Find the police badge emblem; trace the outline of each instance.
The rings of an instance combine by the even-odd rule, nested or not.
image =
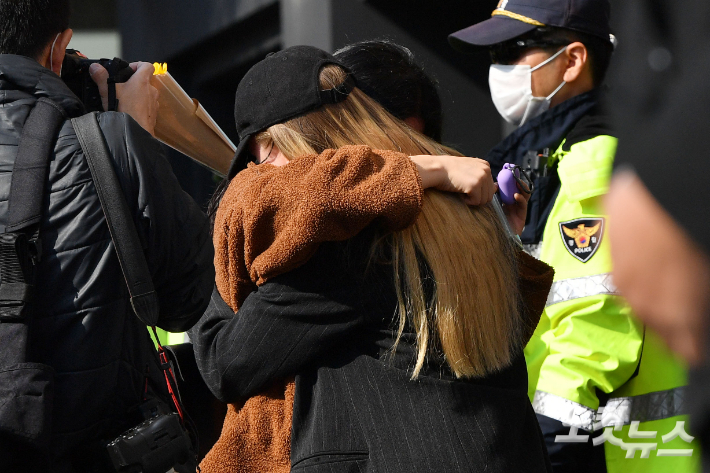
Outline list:
[[[583,263],[589,261],[596,252],[601,242],[604,228],[604,218],[582,218],[559,223],[561,236],[565,247],[571,255]]]

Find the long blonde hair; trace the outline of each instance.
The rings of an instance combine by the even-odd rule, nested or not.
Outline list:
[[[441,351],[453,373],[460,378],[480,377],[509,365],[514,352],[522,347],[522,335],[515,252],[491,205],[467,207],[458,195],[429,190],[425,192],[422,211],[415,224],[377,242],[391,245],[398,302],[399,324],[397,337],[392,350],[396,349],[407,323],[415,330],[417,338],[417,359],[411,378],[416,378],[424,365],[428,353],[433,350]],[[326,105],[310,113],[270,127],[254,137],[260,144],[277,146],[288,159],[354,144],[363,144],[375,149],[395,150],[409,155],[424,154],[460,154],[418,133],[385,111],[383,107],[355,87],[346,100],[339,103]],[[347,77],[339,66],[327,65],[320,72],[321,89],[330,89],[342,83]],[[426,298],[424,287],[427,278],[432,278],[434,283],[433,297]],[[422,257],[431,274],[422,274]]]

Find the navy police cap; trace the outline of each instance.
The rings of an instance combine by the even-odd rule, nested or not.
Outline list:
[[[489,19],[456,32],[449,36],[449,42],[455,48],[462,51],[467,51],[473,48],[486,47],[513,39],[537,28],[546,26],[564,28],[590,34],[609,41],[611,32],[609,24],[610,12],[610,0],[501,0]]]

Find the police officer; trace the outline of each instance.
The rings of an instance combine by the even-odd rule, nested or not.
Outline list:
[[[617,142],[599,105],[603,92],[602,84],[616,43],[609,26],[610,7],[608,0],[501,0],[489,19],[450,35],[451,45],[464,52],[489,49],[492,62],[489,79],[492,100],[502,117],[518,128],[491,151],[487,157],[495,174],[505,162],[517,164],[530,173],[535,185],[522,238],[528,251],[555,268],[555,280],[539,325],[525,352],[529,375],[529,394],[541,426],[555,472],[695,471],[699,461],[699,449],[684,430],[685,368],[655,333],[643,326],[632,314],[612,283],[609,242],[606,236],[610,223],[602,210],[602,199],[608,188]]]

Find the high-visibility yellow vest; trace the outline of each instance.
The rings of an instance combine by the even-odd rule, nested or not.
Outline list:
[[[663,341],[634,317],[625,301],[618,295],[611,278],[612,267],[607,232],[611,224],[603,211],[603,197],[608,190],[617,143],[616,137],[601,135],[573,145],[565,152],[563,143],[550,159],[556,160],[561,184],[560,191],[548,218],[537,257],[555,268],[555,279],[541,320],[525,351],[529,375],[529,394],[536,412],[572,426],[570,436],[560,441],[580,441],[590,435],[604,444],[608,472],[694,472],[700,470],[700,449],[697,442],[688,440],[684,400],[687,368],[667,348]],[[606,399],[606,405],[600,408],[600,398]]]

